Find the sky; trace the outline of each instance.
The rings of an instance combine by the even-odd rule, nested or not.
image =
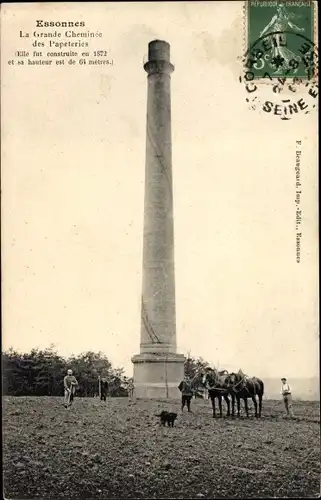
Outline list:
[[[139,353],[141,287],[142,283],[143,213],[147,76],[142,66],[151,40],[157,38],[169,41],[175,70],[172,76],[172,126],[175,238],[177,351],[203,357],[214,365],[228,369],[242,368],[248,374],[264,377],[309,377],[318,375],[317,158],[317,113],[301,114],[288,121],[247,106],[244,85],[240,83],[242,54],[245,50],[245,16],[242,2],[182,2],[178,3],[21,4],[6,5],[2,11],[2,185],[3,350],[11,346],[22,351],[54,345],[63,356],[90,350],[104,352],[115,366],[123,366],[128,374],[132,373],[131,355]],[[15,51],[30,46],[30,41],[19,37],[20,30],[33,33],[36,19],[85,21],[87,30],[102,32],[103,36],[90,42],[90,50],[107,50],[114,66],[11,66],[6,63]],[[297,140],[301,140],[302,224],[301,263],[295,263],[295,157]],[[261,93],[275,99],[268,85]]]

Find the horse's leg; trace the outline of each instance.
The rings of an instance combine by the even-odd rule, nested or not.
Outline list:
[[[219,405],[220,416],[222,419],[222,398],[220,394],[218,397]]]
[[[246,396],[244,399],[245,410],[246,412],[246,416],[249,417],[248,404]]]
[[[225,394],[224,399],[227,405],[227,416],[230,416],[230,401],[228,395],[226,395]]]
[[[262,405],[262,394],[259,394],[259,417],[261,417]]]
[[[216,415],[215,412],[215,396],[211,395],[212,408],[213,412],[213,417],[214,419]]]
[[[256,395],[253,395],[252,398],[253,404],[254,402],[255,412],[255,416],[257,419],[258,415],[257,408],[257,404]]]
[[[235,415],[235,396],[232,392],[231,396],[232,402],[232,417],[236,416]]]
[[[237,416],[240,417],[240,398],[241,397],[237,396]]]

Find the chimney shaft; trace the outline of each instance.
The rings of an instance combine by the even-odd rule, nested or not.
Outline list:
[[[170,75],[175,70],[170,61],[170,47],[167,42],[156,40],[149,43],[148,60],[143,66],[148,75],[147,121],[146,138],[145,185],[144,214],[143,271],[141,310],[141,330],[140,355],[133,356],[135,386],[141,397],[174,397],[179,395],[177,387],[183,376],[184,356],[176,354],[176,319],[175,296],[174,235],[173,204],[172,171],[171,114],[171,100]]]

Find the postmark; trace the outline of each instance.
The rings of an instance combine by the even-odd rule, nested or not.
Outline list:
[[[247,21],[247,46],[243,57],[242,66],[243,73],[239,80],[244,84],[247,104],[251,110],[258,110],[278,116],[283,120],[289,120],[293,115],[309,113],[316,108],[318,93],[317,75],[318,61],[318,50],[315,31],[316,23],[316,7],[315,2],[306,0],[281,2],[257,0],[248,2],[246,9]]]

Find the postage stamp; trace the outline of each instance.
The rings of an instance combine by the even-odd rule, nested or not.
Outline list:
[[[289,0],[279,1],[249,0],[245,6],[245,15],[246,65],[250,66],[255,80],[264,79],[267,73],[271,78],[286,78],[309,79],[316,75],[316,57],[315,53],[316,43],[316,3],[312,0]]]
[[[279,1],[251,0],[245,3],[245,41],[246,45],[242,63],[242,75],[239,81],[245,85],[245,98],[250,110],[258,110],[269,114],[278,116],[281,120],[288,120],[299,114],[307,114],[316,109],[318,98],[318,82],[317,78],[318,62],[317,23],[317,3],[312,0],[289,0]]]

